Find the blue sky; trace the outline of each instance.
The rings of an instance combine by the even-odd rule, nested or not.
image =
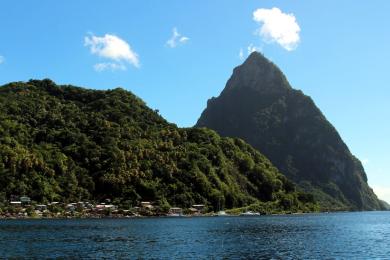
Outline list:
[[[249,46],[259,49],[283,70],[292,86],[311,96],[329,120],[337,129],[353,153],[363,161],[371,185],[380,197],[390,202],[389,147],[390,122],[388,118],[390,91],[390,1],[337,1],[333,0],[321,1],[302,0],[298,1],[221,1],[58,1],[5,1],[0,1],[0,84],[15,81],[25,81],[31,78],[50,78],[60,84],[70,84],[99,89],[108,89],[120,86],[138,95],[151,107],[159,110],[164,117],[180,126],[193,126],[206,104],[207,99],[220,93],[235,66],[241,64],[240,49],[245,59]],[[266,21],[254,19],[253,14],[257,9],[269,9],[278,7],[285,16],[294,17],[299,28],[297,41],[286,36],[291,45],[280,43],[284,38],[275,39],[259,31]],[[292,28],[287,24],[282,28]]]

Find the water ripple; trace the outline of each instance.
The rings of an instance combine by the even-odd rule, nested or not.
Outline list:
[[[390,255],[390,247],[388,243],[390,236],[390,212],[362,212],[354,213],[317,214],[281,216],[264,216],[251,218],[239,217],[189,218],[116,219],[24,220],[0,220],[0,258],[26,258],[39,259],[52,258],[97,259],[104,258],[127,259],[255,259],[261,258],[277,259],[388,259]]]

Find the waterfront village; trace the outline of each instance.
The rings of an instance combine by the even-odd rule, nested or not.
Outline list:
[[[202,204],[194,205],[190,208],[184,209],[177,207],[172,207],[168,209],[162,209],[154,204],[153,202],[145,201],[140,202],[139,205],[125,209],[113,204],[111,200],[107,199],[99,203],[94,203],[86,201],[73,202],[69,203],[56,202],[52,202],[45,204],[40,204],[33,201],[27,196],[11,196],[10,200],[6,203],[9,205],[3,206],[0,210],[0,218],[78,218],[101,218],[106,217],[117,218],[155,216],[198,216],[211,215],[207,211],[207,207]]]

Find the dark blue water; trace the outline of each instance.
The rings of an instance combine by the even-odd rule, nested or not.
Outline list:
[[[390,212],[365,212],[361,213],[338,213],[280,216],[240,217],[169,218],[131,219],[65,220],[0,220],[0,258],[87,258],[91,259],[102,258],[112,258],[181,259],[222,259],[272,258],[277,259],[332,259],[336,258],[355,259],[390,259]]]

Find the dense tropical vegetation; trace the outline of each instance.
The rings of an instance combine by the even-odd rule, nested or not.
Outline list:
[[[137,205],[141,200],[154,201],[162,208],[173,206],[189,207],[195,203],[205,204],[212,210],[233,208],[251,205],[265,205],[270,211],[287,210],[313,210],[316,206],[312,195],[297,191],[295,185],[279,172],[268,159],[241,139],[220,137],[216,132],[203,128],[179,128],[163,119],[157,112],[152,110],[140,99],[131,93],[119,88],[105,91],[91,90],[70,86],[58,86],[49,79],[10,83],[0,87],[0,202],[4,203],[12,195],[26,195],[37,201],[45,202],[58,201],[103,200],[109,198],[121,205]]]

